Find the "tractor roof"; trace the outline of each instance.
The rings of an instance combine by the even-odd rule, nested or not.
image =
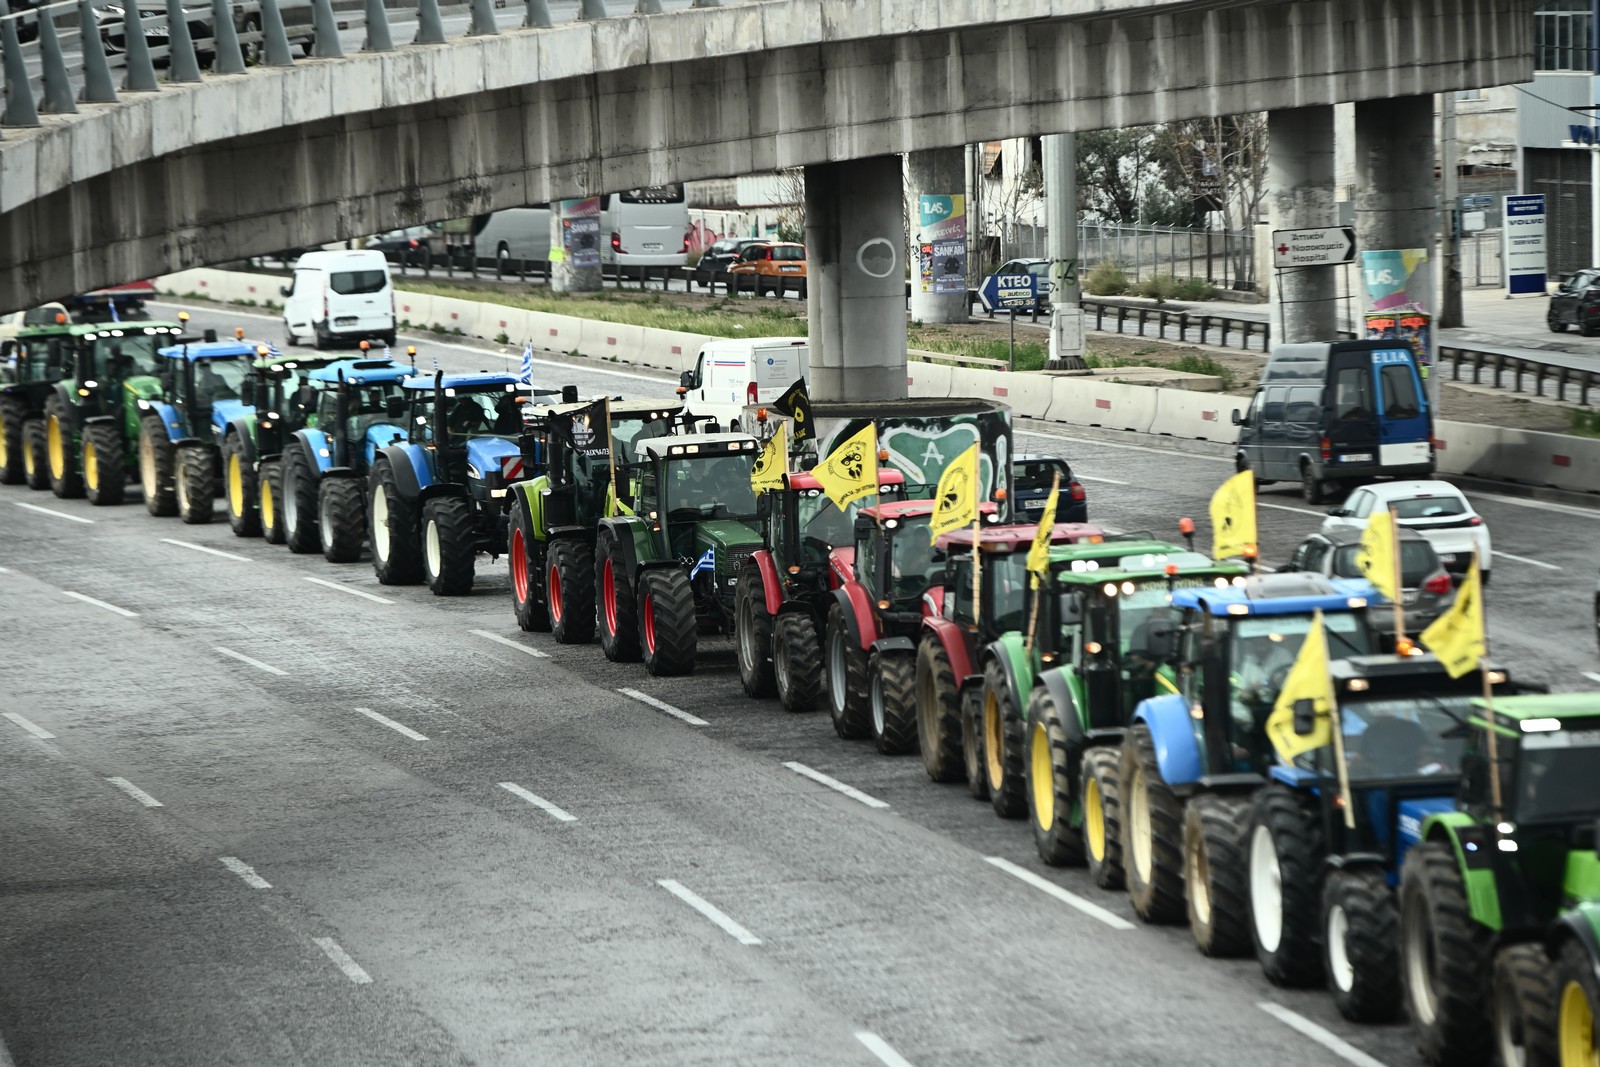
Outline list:
[[[1600,692],[1582,692],[1538,694],[1497,697],[1493,700],[1493,709],[1497,717],[1502,717],[1527,724],[1530,719],[1600,719]],[[1472,702],[1480,709],[1484,708],[1482,697]]]
[[[647,421],[672,418],[681,412],[684,403],[679,399],[613,399],[610,403],[610,411],[613,419],[642,419]],[[583,410],[594,403],[594,399],[580,401],[541,405],[538,413],[562,415]],[[535,389],[535,395],[542,395],[548,391]]]
[[[651,460],[665,457],[680,458],[702,458],[733,453],[756,453],[761,446],[754,436],[741,433],[721,432],[647,438],[637,444]]]
[[[251,357],[256,356],[259,342],[249,340],[229,339],[225,340],[192,342],[167,346],[159,349],[157,353],[165,359],[193,362],[198,362],[217,359],[236,359],[242,356]]]
[[[1170,576],[1177,580],[1199,575],[1228,578],[1246,575],[1246,567],[1233,563],[1219,563],[1205,556],[1165,542],[1139,538],[1129,539],[1113,535],[1102,541],[1053,546],[1051,552],[1052,577],[1059,584],[1099,585],[1113,575],[1120,579],[1166,578],[1169,566],[1177,568]]]
[[[1412,680],[1433,686],[1448,680],[1443,664],[1431,653],[1416,652],[1408,655],[1392,653],[1361,655],[1331,661],[1328,671],[1336,684],[1344,684],[1356,678],[1377,681],[1401,681]],[[1475,676],[1463,682],[1475,688],[1481,687],[1481,683]],[[1490,670],[1496,669],[1491,662]]]
[[[309,372],[327,366],[336,361],[334,357],[322,356],[309,356],[297,353],[284,353],[273,349],[271,354],[258,358],[252,363],[252,367],[263,370],[270,369],[287,371],[298,370]]]
[[[1003,553],[1031,547],[1038,529],[1037,524],[985,526],[981,531],[981,542],[986,550]],[[1051,533],[1050,544],[1100,543],[1104,538],[1104,532],[1099,526],[1085,523],[1055,523]],[[939,536],[934,547],[940,551],[963,550],[970,551],[973,540],[972,527],[964,527]]]
[[[325,382],[337,382],[354,380],[352,384],[370,384],[396,381],[409,378],[417,373],[416,367],[398,363],[391,359],[367,357],[363,358],[333,360],[312,370],[308,376],[311,380]]]
[[[1214,616],[1246,616],[1306,614],[1318,609],[1335,612],[1364,608],[1375,591],[1369,583],[1359,580],[1331,579],[1315,574],[1287,573],[1249,575],[1243,582],[1223,588],[1194,588],[1175,591],[1173,601],[1177,607],[1198,609]]]
[[[793,490],[821,490],[822,486],[812,471],[793,471],[785,475],[786,488]],[[902,472],[885,468],[880,468],[878,481],[879,487],[902,486],[906,483]]]
[[[184,327],[175,322],[163,322],[144,321],[136,323],[109,323],[77,324],[67,328],[70,333],[87,339],[148,336],[157,336],[167,338],[174,338],[184,333]]]
[[[932,499],[895,500],[860,509],[859,513],[880,520],[896,519],[901,521],[928,518],[933,514],[935,503]],[[991,517],[998,515],[997,507],[993,502],[985,501],[979,504],[980,514]]]
[[[459,392],[511,392],[521,383],[516,376],[505,373],[482,372],[474,374],[446,374],[442,376],[442,387],[447,390],[455,390]],[[411,391],[428,391],[434,389],[436,378],[432,374],[407,377],[402,384],[404,389]]]

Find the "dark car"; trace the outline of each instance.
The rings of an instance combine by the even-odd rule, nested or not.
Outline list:
[[[1010,275],[1017,274],[1032,274],[1035,278],[1036,305],[1041,310],[1049,307],[1051,290],[1050,273],[1050,260],[1041,258],[1019,258],[1007,262],[996,270],[996,274]]]
[[[746,248],[772,243],[768,238],[724,238],[713,243],[702,255],[695,268],[695,276],[697,283],[704,287],[710,286],[715,274],[726,272],[732,264],[739,260]]]
[[[1014,522],[1025,522],[1037,519],[1045,505],[1056,475],[1060,474],[1060,494],[1058,498],[1056,519],[1057,523],[1084,523],[1088,521],[1085,489],[1075,478],[1068,462],[1063,458],[1033,454],[1020,454],[1014,457],[1011,484],[1011,496],[1014,506]]]
[[[1454,583],[1430,542],[1415,530],[1401,527],[1399,531],[1402,602],[1407,633],[1414,637],[1448,608],[1454,601]],[[1278,570],[1308,572],[1336,578],[1364,578],[1356,561],[1362,530],[1337,529],[1315,533],[1307,537],[1294,551],[1289,562]],[[1370,618],[1380,632],[1393,633],[1394,621],[1392,609],[1385,600],[1382,607],[1373,607]]]
[[[1571,326],[1577,326],[1582,335],[1591,336],[1600,331],[1600,268],[1589,268],[1561,278],[1557,291],[1550,297],[1547,313],[1547,324],[1553,332],[1564,332]]]

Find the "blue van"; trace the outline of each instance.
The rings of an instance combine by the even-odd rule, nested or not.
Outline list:
[[[1382,478],[1431,478],[1435,468],[1432,413],[1412,348],[1392,341],[1355,340],[1276,345],[1247,412],[1233,417],[1240,429],[1236,453],[1237,470],[1254,470],[1259,483],[1300,480],[1305,501],[1316,504],[1354,484]]]

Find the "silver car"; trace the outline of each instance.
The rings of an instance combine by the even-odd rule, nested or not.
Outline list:
[[[1454,601],[1454,582],[1429,541],[1414,530],[1401,527],[1399,531],[1402,595],[1406,632],[1413,637],[1442,614]],[[1331,577],[1360,579],[1364,577],[1356,562],[1361,536],[1361,530],[1335,529],[1311,534],[1295,549],[1288,564],[1280,570],[1306,571]],[[1389,600],[1379,596],[1369,616],[1377,630],[1393,634],[1394,616]]]

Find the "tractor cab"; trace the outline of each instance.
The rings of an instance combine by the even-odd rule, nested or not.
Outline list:
[[[23,327],[14,338],[0,342],[0,484],[27,481],[32,488],[43,488],[46,484],[46,457],[42,447],[44,406],[55,391],[54,384],[73,374],[77,332],[66,321],[65,313],[57,313],[58,322],[52,325]]]
[[[332,358],[277,354],[260,355],[258,350],[258,358],[253,361],[243,396],[257,411],[256,434],[256,454],[264,460],[281,454],[286,436],[301,428],[317,426],[318,389],[311,384],[310,373],[334,362]]]
[[[231,340],[179,338],[181,342],[158,349],[157,376],[170,411],[163,412],[172,439],[210,439],[211,429],[222,431],[231,420],[247,413],[250,405],[244,398],[246,380],[262,346],[241,337]]]
[[[936,502],[924,498],[882,502],[859,510],[854,523],[854,549],[847,555],[837,550],[830,554],[832,565],[844,581],[858,584],[877,619],[874,629],[909,629],[912,634],[923,616],[932,612],[924,596],[941,575],[942,565],[936,558],[929,529]],[[980,522],[985,525],[998,525],[1001,518],[997,504],[985,501],[979,505]]]
[[[698,615],[722,621],[724,630],[732,630],[732,597],[739,569],[760,546],[758,508],[750,480],[751,465],[759,446],[753,437],[735,432],[670,436],[645,440],[641,445],[645,461],[640,473],[634,512],[648,520],[658,553],[687,562]]]
[[[456,374],[437,372],[431,376],[408,377],[402,384],[404,401],[388,401],[390,419],[404,409],[407,413],[410,443],[423,446],[430,456],[433,480],[470,486],[474,498],[505,495],[504,472],[521,466],[522,409],[527,397],[526,385],[513,375],[496,373]]]
[[[14,386],[54,382],[70,374],[73,369],[74,333],[64,314],[58,313],[56,324],[23,327],[15,337],[0,344],[0,392],[9,395]]]
[[[119,414],[126,387],[130,387],[143,400],[162,396],[167,386],[161,375],[166,362],[159,350],[181,338],[184,328],[177,323],[147,323],[112,325],[103,324],[74,328],[77,337],[71,373],[62,381],[72,396],[71,402],[82,417]],[[137,437],[139,411],[135,409],[127,413],[130,440]]]
[[[682,407],[676,400],[610,400],[610,444],[593,428],[595,401],[576,402],[574,389],[568,387],[561,403],[527,407],[522,435],[519,439],[524,467],[541,483],[535,489],[545,497],[539,505],[545,523],[552,527],[592,527],[604,516],[617,513],[616,503],[632,508],[636,476],[643,460],[642,442],[668,434]],[[613,461],[615,468],[615,484],[613,493]]]
[[[314,405],[298,404],[307,424],[324,434],[331,446],[331,466],[366,469],[378,449],[408,436],[403,420],[390,415],[391,399],[401,399],[402,382],[417,373],[416,368],[385,357],[329,360],[304,375],[307,390],[316,390]]]
[[[934,564],[943,563],[943,573],[925,594],[932,616],[947,618],[974,633],[983,644],[1007,631],[1024,629],[1024,600],[1029,583],[1026,561],[1039,529],[1035,524],[987,526],[975,537],[972,527],[964,527],[939,536],[933,547]],[[1064,522],[1053,524],[1049,544],[1068,546],[1103,543],[1106,539],[1103,529],[1092,524]],[[974,544],[976,539],[982,558],[978,573],[977,604],[974,603]]]
[[[853,516],[863,510],[854,505],[841,513],[811,471],[795,471],[785,474],[783,489],[764,493],[758,500],[758,510],[764,518],[764,541],[776,568],[790,576],[812,576],[826,582],[829,559],[837,547],[850,545],[854,537]],[[906,479],[899,471],[880,468],[877,498],[879,504],[905,500]]]

